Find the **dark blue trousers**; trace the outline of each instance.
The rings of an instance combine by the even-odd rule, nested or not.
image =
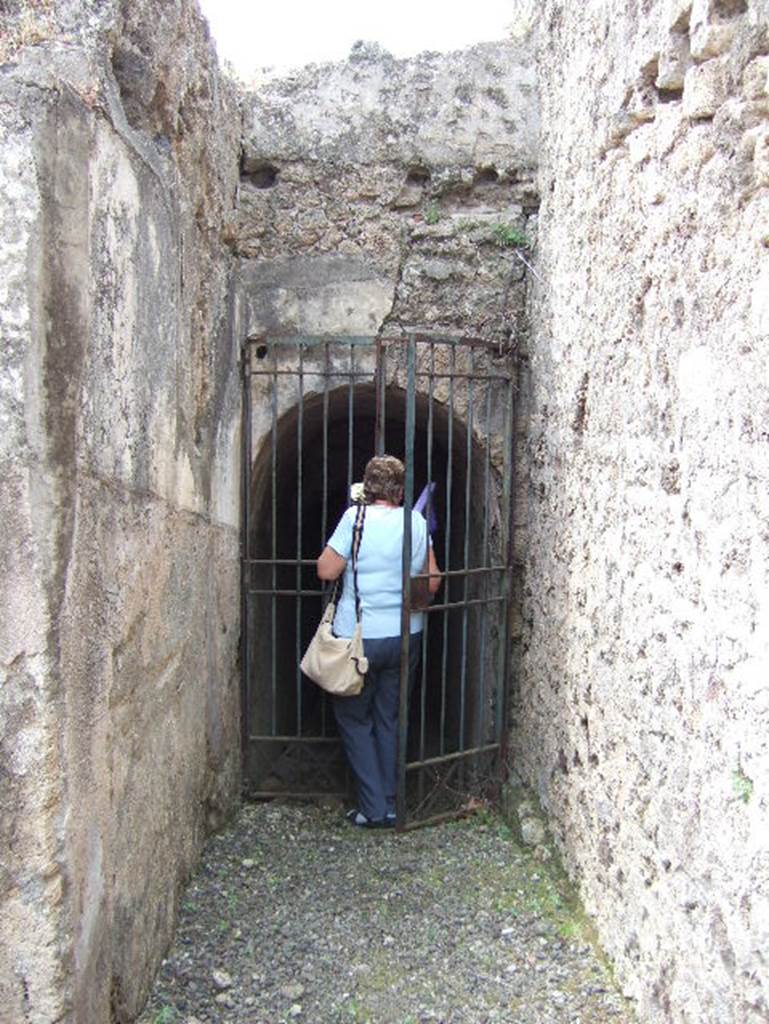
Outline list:
[[[364,639],[364,651],[370,665],[361,693],[353,697],[332,697],[334,712],[348,762],[355,778],[358,797],[358,809],[370,819],[381,820],[389,813],[394,813],[397,785],[397,763],[401,638],[397,637]],[[413,687],[421,650],[422,634],[417,632],[410,637],[409,693]]]

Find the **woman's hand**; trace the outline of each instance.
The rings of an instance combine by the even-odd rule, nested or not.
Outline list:
[[[317,560],[317,574],[319,578],[324,581],[332,581],[337,579],[343,573],[347,563],[347,560],[337,553],[334,549],[327,545]]]

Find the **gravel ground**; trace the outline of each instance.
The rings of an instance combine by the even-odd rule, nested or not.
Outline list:
[[[495,1024],[628,1024],[635,1019],[589,939],[589,929],[558,870],[517,845],[503,821],[486,812],[460,822],[401,834],[355,829],[343,822],[339,809],[275,804],[247,805],[230,828],[207,843],[199,872],[183,895],[178,932],[139,1024],[303,1024]]]

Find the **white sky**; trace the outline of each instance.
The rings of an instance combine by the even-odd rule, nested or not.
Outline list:
[[[477,42],[506,38],[515,0],[388,0],[269,0],[265,3],[252,0],[200,0],[201,7],[211,27],[220,59],[230,61],[241,75],[247,78],[258,69],[269,67],[283,69],[319,61],[344,59],[356,40],[376,41],[397,57],[411,56],[425,50],[446,51],[463,48]]]

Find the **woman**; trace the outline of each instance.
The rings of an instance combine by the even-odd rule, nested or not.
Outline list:
[[[394,827],[395,810],[401,647],[403,507],[404,465],[399,459],[387,455],[372,458],[366,466],[363,483],[366,511],[358,558],[358,582],[364,650],[370,666],[359,696],[332,697],[337,724],[357,786],[358,806],[346,816],[353,825],[371,828]],[[345,512],[317,562],[318,577],[325,581],[335,580],[344,572],[344,589],[336,611],[333,631],[340,637],[352,637],[356,622],[351,559],[353,526],[356,512],[354,505]],[[441,578],[423,516],[412,511],[412,542],[411,575],[423,573],[426,551],[431,595],[440,587]],[[419,658],[423,613],[411,614],[410,687],[413,683]]]

